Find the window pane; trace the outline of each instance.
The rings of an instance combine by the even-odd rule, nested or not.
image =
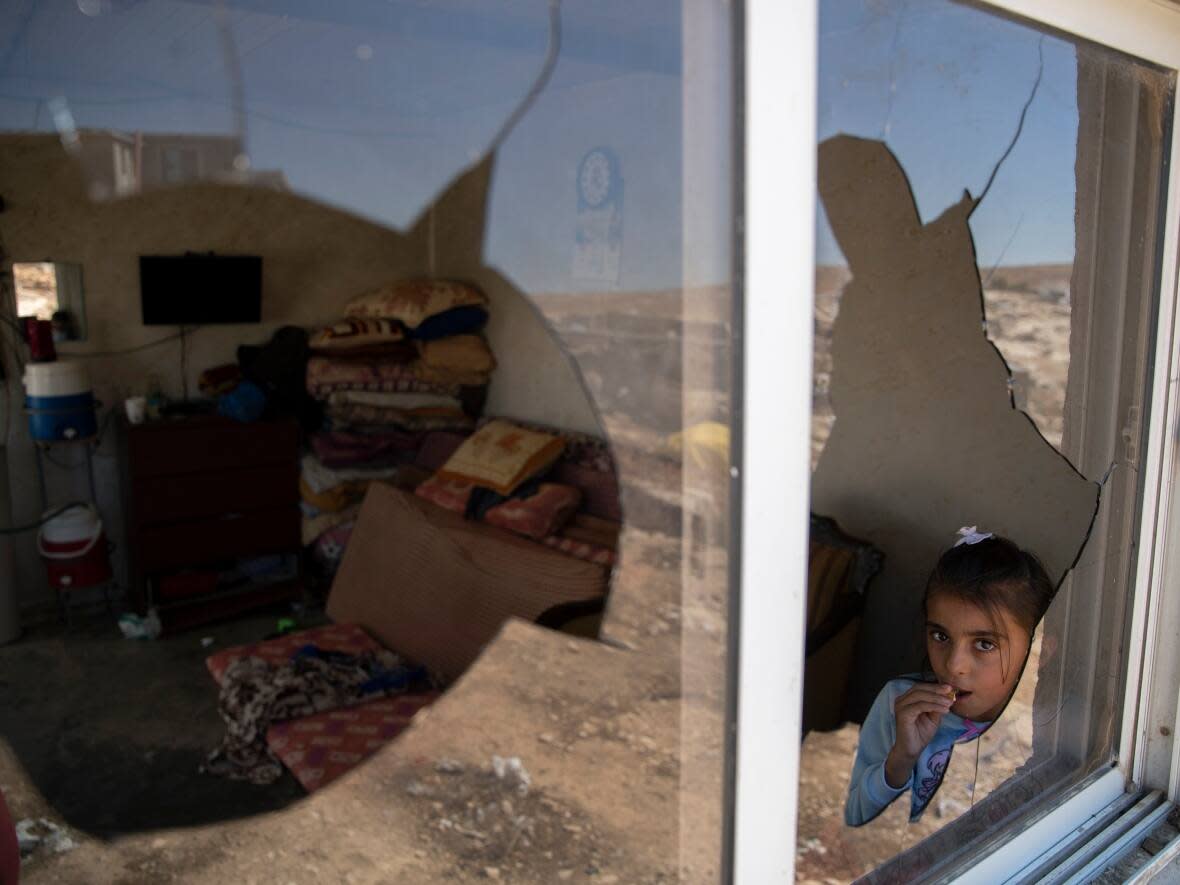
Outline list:
[[[288,776],[287,792],[185,806],[200,761],[222,736],[214,685],[205,683],[193,633],[159,640],[168,649],[184,643],[195,680],[188,706],[150,711],[158,721],[180,717],[143,783],[126,785],[114,812],[76,812],[65,822],[83,834],[119,829],[129,850],[104,864],[131,864],[149,829],[194,826],[185,851],[211,858],[210,878],[239,882],[242,852],[205,851],[232,825],[251,846],[285,846],[258,876],[334,880],[441,881],[453,875],[515,881],[707,882],[721,877],[730,550],[738,548],[729,499],[733,383],[731,5],[680,2],[564,4],[547,0],[299,3],[53,0],[13,4],[0,27],[0,144],[7,257],[77,261],[86,275],[89,336],[68,354],[83,361],[104,404],[150,393],[195,400],[204,370],[235,364],[292,327],[312,333],[312,357],[284,363],[285,392],[326,416],[305,418],[303,494],[307,573],[336,595],[358,539],[384,530],[364,525],[377,494],[437,518],[443,467],[459,442],[492,416],[562,432],[562,455],[540,479],[565,505],[543,513],[488,499],[489,516],[458,523],[449,555],[425,556],[389,518],[387,544],[371,544],[363,573],[421,593],[419,641],[485,652],[414,726],[347,779],[301,803]],[[141,322],[140,257],[261,256],[261,323],[156,329]],[[88,779],[61,777],[33,718],[14,750],[26,795],[43,794],[51,810],[95,808]],[[120,552],[145,543],[124,526],[113,430],[95,458],[100,509]],[[31,442],[13,425],[13,519],[28,523],[41,512]],[[52,601],[32,539],[21,537],[15,554],[22,605]],[[410,462],[438,481],[433,499],[377,485],[373,471]],[[396,320],[358,355],[337,353],[347,311],[352,320]],[[484,296],[445,287],[411,293],[354,304],[355,297],[418,280],[465,282]],[[210,300],[178,276],[170,303]],[[437,340],[422,327],[445,313],[450,334]],[[51,497],[77,494],[51,474]],[[98,709],[85,727],[100,731],[110,723]],[[497,639],[507,599],[516,618]],[[357,511],[356,482],[367,483],[367,502]],[[203,780],[199,795],[226,796]],[[461,398],[475,388],[483,410]],[[497,489],[535,502],[509,483]],[[122,586],[134,577],[117,561]],[[151,874],[167,878],[168,857]],[[284,816],[255,817],[283,805]]]
[[[982,4],[829,1],[821,2],[817,259],[811,588],[801,799],[799,877],[852,879],[919,845],[882,875],[916,877],[967,843],[1112,759],[1121,701],[1120,678],[1140,495],[1138,470],[1154,329],[1165,138],[1170,128],[1175,75],[1107,50],[989,12]],[[909,691],[933,691],[941,683],[957,691],[950,712],[927,721],[934,734],[896,756],[914,779],[893,803],[888,777],[845,827],[845,797],[897,749],[895,700]],[[927,581],[962,526],[1002,535],[1040,558],[1056,591],[1046,613],[1002,592],[983,578],[1000,568],[998,541],[974,537]],[[993,684],[984,652],[958,608],[930,627],[932,606],[948,612],[949,599],[1002,628]],[[863,566],[835,568],[848,549]],[[815,517],[834,519],[842,533],[817,527]]]

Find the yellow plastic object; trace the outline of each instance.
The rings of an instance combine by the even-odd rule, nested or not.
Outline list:
[[[730,431],[728,426],[714,421],[696,423],[685,430],[671,435],[665,440],[665,450],[672,455],[681,454],[685,460],[690,460],[694,466],[703,469],[719,469],[724,470],[728,468],[730,455]]]

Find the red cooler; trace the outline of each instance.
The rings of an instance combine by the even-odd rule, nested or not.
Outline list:
[[[112,574],[102,522],[93,508],[85,505],[76,505],[51,518],[41,528],[38,538],[39,551],[46,565],[49,583],[57,590],[67,590],[98,585],[111,580]]]

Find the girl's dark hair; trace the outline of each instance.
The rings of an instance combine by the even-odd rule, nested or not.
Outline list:
[[[976,605],[994,617],[999,609],[1005,609],[1031,635],[1047,610],[1056,591],[1039,559],[1032,553],[1022,549],[1013,542],[1000,536],[993,536],[977,543],[956,545],[942,554],[928,580],[923,605],[934,595],[946,593]]]

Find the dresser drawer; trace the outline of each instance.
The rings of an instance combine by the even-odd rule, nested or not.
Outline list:
[[[294,551],[300,547],[300,513],[297,507],[289,506],[242,513],[229,513],[221,517],[140,528],[136,542],[140,568],[148,571],[195,566],[224,559]]]
[[[246,423],[211,417],[199,420],[165,421],[127,426],[128,469],[132,478],[181,475],[272,464],[288,464],[292,471],[297,470],[298,426],[292,421],[266,421]]]
[[[141,527],[153,524],[220,516],[226,514],[296,506],[299,500],[298,475],[293,464],[268,465],[210,473],[190,473],[167,476],[139,476],[132,479],[131,516],[133,525]]]

